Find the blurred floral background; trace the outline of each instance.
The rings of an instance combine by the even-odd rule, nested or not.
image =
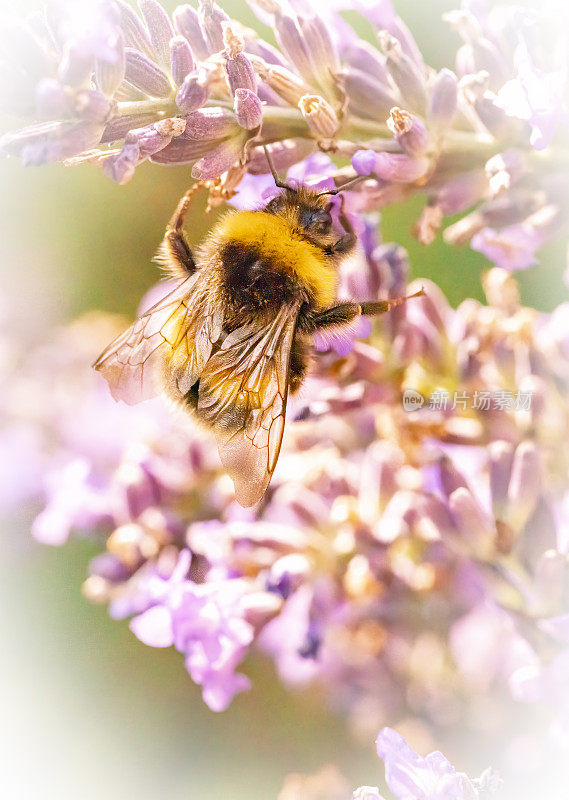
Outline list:
[[[411,798],[566,797],[569,732],[569,501],[567,473],[569,351],[566,276],[567,188],[567,21],[562,4],[452,2],[331,2],[317,25],[304,4],[223,2],[226,17],[211,3],[173,13],[175,32],[152,0],[145,1],[138,21],[125,9],[77,27],[77,4],[51,3],[52,23],[68,46],[53,67],[31,47],[18,26],[36,2],[3,9],[2,151],[2,213],[0,510],[2,514],[5,723],[2,727],[5,797],[115,797],[348,798],[357,786],[360,799]],[[359,174],[370,178],[345,197],[362,245],[342,273],[341,289],[346,298],[392,297],[424,286],[428,295],[343,339],[319,341],[315,372],[291,407],[284,449],[267,501],[253,511],[237,507],[212,443],[156,400],[133,407],[115,404],[90,363],[133,316],[159,276],[151,260],[174,208],[193,176],[215,181],[196,196],[186,225],[191,243],[200,242],[225,204],[252,208],[270,195],[272,180],[255,142],[265,136],[288,179],[329,187]],[[422,755],[438,749],[473,780],[491,765],[504,780],[450,781],[445,763],[418,760],[389,729],[377,740],[390,788],[373,742],[383,727],[395,728]],[[115,99],[145,106],[126,126],[114,119]],[[91,76],[90,47],[97,59],[99,92],[84,93]],[[128,93],[114,73],[125,42]],[[404,410],[404,391],[430,400],[422,409]],[[44,128],[13,134],[39,118]],[[234,162],[248,153],[250,174]]]

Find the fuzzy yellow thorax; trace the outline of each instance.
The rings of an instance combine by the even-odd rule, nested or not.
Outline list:
[[[333,267],[329,265],[323,252],[317,247],[299,235],[287,221],[281,217],[263,212],[244,211],[229,214],[221,222],[217,232],[222,239],[257,248],[261,255],[274,263],[281,265],[283,270],[291,272],[304,284],[314,297],[316,305],[323,308],[330,305],[335,301],[336,281],[336,273]]]

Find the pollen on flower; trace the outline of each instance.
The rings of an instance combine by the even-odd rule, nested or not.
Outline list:
[[[222,25],[223,31],[223,39],[227,55],[231,58],[234,58],[238,55],[243,52],[245,44],[243,39],[233,28],[229,22],[227,22]]]
[[[187,123],[185,119],[175,117],[172,118],[161,120],[155,123],[155,128],[160,135],[166,137],[177,137],[182,135],[185,131]]]
[[[317,136],[324,139],[331,139],[336,135],[338,128],[338,119],[332,106],[322,96],[305,94],[299,99],[298,106],[303,116],[307,122],[312,132]]]
[[[396,106],[390,110],[390,115],[387,120],[387,125],[392,132],[397,135],[405,134],[411,129],[413,122],[413,116],[403,109]]]

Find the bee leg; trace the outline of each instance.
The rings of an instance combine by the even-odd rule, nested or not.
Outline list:
[[[163,243],[163,248],[167,257],[172,260],[174,266],[180,272],[192,275],[196,268],[196,264],[192,253],[183,230],[183,223],[191,202],[192,195],[201,184],[196,183],[189,189],[181,199],[167,227]]]
[[[346,302],[316,313],[306,314],[303,318],[299,320],[299,325],[304,332],[311,333],[330,327],[341,326],[349,323],[357,317],[360,312],[360,307],[357,303],[351,302]]]
[[[408,297],[402,296],[388,300],[372,301],[360,303],[352,302],[343,303],[313,314],[305,316],[300,322],[302,329],[311,333],[330,327],[347,324],[355,319],[358,315],[373,316],[381,314],[401,305],[412,297],[416,297],[424,295],[423,289]]]
[[[334,254],[341,255],[346,254],[352,250],[356,243],[357,238],[351,222],[344,209],[345,201],[345,197],[342,193],[340,196],[340,204],[338,216],[338,219],[345,233],[336,243],[331,246],[331,253]]]

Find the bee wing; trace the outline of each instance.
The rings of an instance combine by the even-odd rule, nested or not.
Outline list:
[[[262,497],[274,472],[283,436],[288,387],[289,362],[297,315],[300,308],[300,303],[283,306],[273,321],[261,328],[246,325],[229,334],[218,351],[209,359],[200,377],[198,411],[199,417],[212,426],[217,440],[220,457],[224,467],[234,482],[237,501],[244,506],[252,506]]]
[[[94,368],[101,372],[108,382],[114,399],[133,404],[159,394],[162,388],[161,383],[162,369],[161,360],[168,348],[173,352],[181,347],[185,365],[183,381],[186,392],[197,378],[211,352],[213,342],[219,335],[222,326],[205,304],[199,290],[198,272],[187,279],[141,316],[121,335],[109,345],[94,364]]]

